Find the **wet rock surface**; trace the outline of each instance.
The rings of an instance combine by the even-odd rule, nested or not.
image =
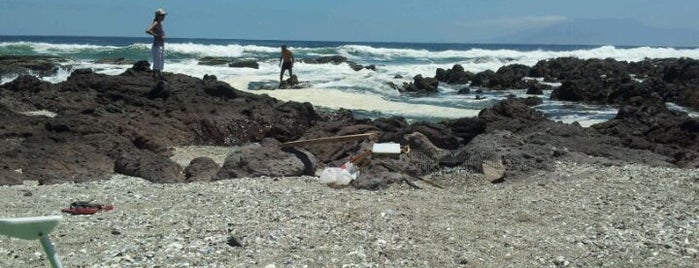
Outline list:
[[[514,179],[539,170],[549,170],[556,161],[574,161],[611,164],[640,163],[656,166],[697,167],[697,121],[684,114],[670,111],[662,105],[663,97],[658,94],[647,95],[647,90],[629,90],[624,97],[626,104],[615,119],[591,128],[552,122],[530,107],[535,100],[508,99],[482,111],[477,118],[466,118],[441,122],[421,122],[409,123],[402,118],[355,119],[349,111],[317,111],[310,103],[282,102],[272,98],[239,91],[209,74],[201,79],[180,74],[165,73],[164,81],[154,80],[146,62],[137,62],[121,75],[97,74],[90,70],[75,70],[65,82],[50,84],[30,76],[23,76],[0,86],[1,138],[0,162],[4,171],[21,174],[1,179],[0,184],[17,184],[23,179],[37,180],[42,184],[103,180],[115,173],[140,176],[152,181],[169,183],[191,181],[197,174],[184,174],[183,167],[169,159],[173,147],[187,145],[212,146],[229,146],[237,148],[229,157],[237,160],[221,166],[216,176],[204,174],[202,180],[254,176],[289,176],[312,175],[315,169],[340,165],[367,150],[368,142],[357,141],[299,146],[295,152],[286,152],[276,144],[297,140],[377,132],[374,142],[393,142],[416,147],[396,159],[366,159],[371,163],[362,168],[367,176],[361,176],[353,186],[361,188],[381,189],[396,181],[414,180],[448,166],[464,166],[477,170],[483,161],[501,160],[506,169],[505,179]],[[573,76],[559,72],[550,63],[545,67],[523,68],[519,66],[504,67],[494,76],[515,77],[536,70],[552,79]],[[663,72],[673,84],[692,83],[691,61],[663,62],[669,69],[685,66],[680,70]],[[656,69],[622,64],[612,64],[638,69],[650,76]],[[50,116],[25,116],[25,112],[46,111]],[[431,78],[416,84],[428,86],[439,81]],[[462,77],[458,67],[451,69],[453,77]],[[663,82],[656,82],[655,88],[663,87]],[[566,58],[561,65],[572,64]]]
[[[39,56],[17,55],[0,55],[0,76],[21,75],[28,75],[28,74],[40,76],[54,76],[61,66],[61,64],[67,61],[66,59],[53,56]]]

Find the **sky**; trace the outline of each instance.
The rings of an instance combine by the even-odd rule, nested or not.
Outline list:
[[[621,19],[660,29],[699,31],[699,20],[695,19],[699,10],[699,1],[692,0],[490,0],[314,0],[145,0],[0,0],[0,35],[122,36],[129,37],[143,37],[145,29],[153,19],[154,9],[161,7],[169,12],[164,25],[168,38],[207,38],[265,40],[284,40],[418,42],[474,43],[502,40],[505,36],[525,33],[563,22],[579,19]]]

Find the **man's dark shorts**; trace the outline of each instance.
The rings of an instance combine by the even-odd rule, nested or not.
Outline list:
[[[282,70],[287,70],[287,69],[291,70],[292,68],[292,63],[290,62],[284,62],[282,65]]]

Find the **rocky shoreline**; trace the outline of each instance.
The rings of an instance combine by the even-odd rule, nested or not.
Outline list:
[[[669,110],[664,103],[696,91],[698,61],[682,59],[633,63],[592,60],[583,61],[563,58],[544,61],[531,68],[524,66],[504,66],[484,83],[480,77],[484,72],[471,77],[461,68],[438,70],[436,78],[454,82],[471,81],[471,87],[486,86],[495,88],[515,86],[512,81],[523,81],[525,75],[540,74],[545,79],[558,81],[565,85],[572,82],[588,85],[606,83],[604,87],[589,87],[575,91],[607,96],[621,106],[616,118],[589,128],[550,121],[529,106],[536,103],[528,99],[507,99],[481,111],[478,117],[434,122],[408,122],[402,118],[356,119],[347,109],[332,112],[316,110],[310,103],[282,102],[264,95],[256,95],[240,91],[208,74],[200,79],[181,74],[165,73],[166,81],[153,81],[148,62],[139,61],[122,74],[113,76],[96,73],[88,69],[75,70],[65,82],[53,84],[25,75],[0,86],[0,109],[2,124],[0,150],[0,184],[20,184],[24,180],[37,180],[41,185],[109,179],[114,173],[139,177],[158,183],[173,183],[221,180],[244,177],[312,176],[324,166],[337,166],[366,151],[371,142],[393,142],[410,147],[410,152],[397,159],[368,159],[362,164],[364,176],[352,182],[353,187],[363,189],[382,189],[397,181],[412,181],[446,167],[461,166],[477,172],[482,171],[483,163],[502,162],[506,179],[516,179],[540,170],[551,170],[555,161],[617,164],[638,163],[655,166],[699,167],[699,121],[685,113]],[[208,146],[230,146],[234,149],[221,165],[208,158],[196,159],[183,168],[169,158],[173,153],[171,148],[187,145]],[[378,133],[373,141],[311,145],[282,149],[281,143],[295,140],[367,133]],[[636,71],[650,82],[628,80],[631,71]],[[45,61],[36,64],[46,70]]]
[[[497,72],[469,75],[459,68],[437,71],[435,78],[405,86],[411,90],[441,82],[470,82],[473,87],[510,87],[532,73],[562,83],[555,96],[565,96],[570,92],[584,92],[577,101],[609,101],[621,105],[616,118],[591,127],[553,122],[530,107],[532,99],[507,99],[481,111],[477,117],[435,122],[408,122],[402,118],[355,119],[350,111],[318,111],[309,103],[281,102],[273,98],[241,92],[209,75],[199,78],[165,72],[166,81],[153,81],[146,61],[137,62],[120,76],[102,75],[86,69],[74,71],[66,82],[53,84],[25,75],[0,86],[0,198],[3,202],[2,216],[55,215],[72,201],[93,199],[114,204],[117,210],[89,216],[68,216],[52,236],[67,266],[106,267],[177,267],[344,266],[432,267],[467,266],[690,266],[697,262],[697,210],[699,154],[699,120],[667,108],[664,102],[684,98],[690,106],[697,87],[697,60],[673,59],[634,64],[613,61],[557,59],[529,68],[508,65]],[[366,151],[372,142],[397,142],[411,150],[397,158],[367,158],[361,164],[361,176],[344,189],[334,189],[318,183],[315,172],[327,166],[337,166]],[[40,267],[46,265],[36,242],[0,237],[0,267]],[[280,143],[296,140],[366,133],[378,133],[373,140],[283,148]],[[506,183],[492,184],[484,179],[483,164],[501,162]],[[645,83],[630,79],[632,73],[644,75]],[[37,67],[50,72],[50,65],[40,61]],[[33,64],[22,64],[23,72]]]

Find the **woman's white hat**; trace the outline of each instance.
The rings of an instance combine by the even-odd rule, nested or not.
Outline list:
[[[160,8],[159,8],[155,10],[155,15],[167,15],[166,11],[164,9]]]

